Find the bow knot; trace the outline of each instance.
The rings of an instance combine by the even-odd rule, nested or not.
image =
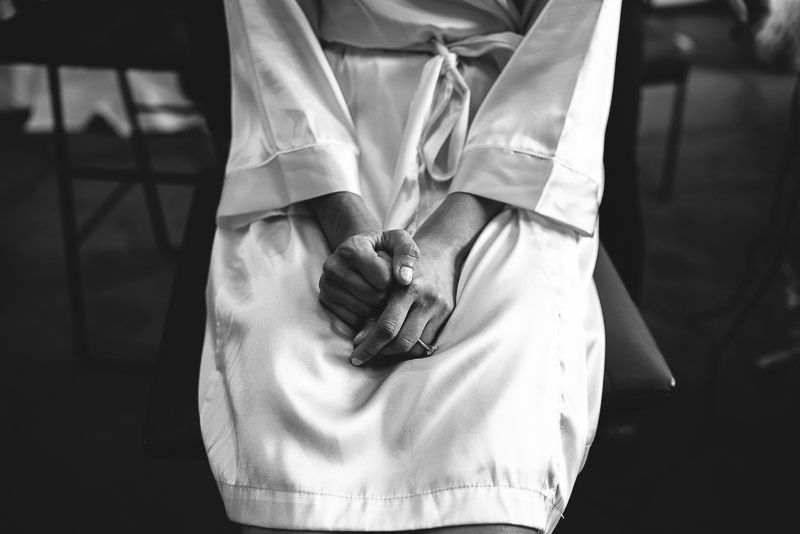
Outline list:
[[[420,190],[419,180],[421,173],[426,172],[434,181],[443,182],[453,179],[466,142],[470,104],[470,90],[458,67],[458,57],[479,57],[484,56],[492,58],[501,70],[523,37],[509,31],[497,34],[470,37],[447,45],[437,40],[432,41],[434,56],[427,61],[423,69],[418,87],[412,100],[392,180],[391,206],[384,220],[384,228],[411,228],[415,226],[419,208]]]
[[[426,168],[431,177],[437,181],[447,181],[453,177],[465,143],[468,126],[470,91],[465,80],[457,68],[457,55],[450,51],[441,41],[433,41],[438,55],[431,60],[439,63],[439,73],[430,108],[420,142],[420,151]]]

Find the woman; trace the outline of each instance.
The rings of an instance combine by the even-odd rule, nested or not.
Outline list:
[[[594,434],[599,408],[603,360],[602,320],[591,276],[597,247],[597,210],[602,189],[602,143],[611,90],[620,0],[416,0],[295,2],[260,0],[226,1],[232,56],[233,86],[233,136],[209,280],[208,323],[200,379],[199,402],[206,449],[230,518],[241,524],[280,529],[364,531],[406,530],[465,525],[480,532],[500,523],[549,533],[561,515]]]

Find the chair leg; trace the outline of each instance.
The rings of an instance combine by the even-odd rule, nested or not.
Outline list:
[[[668,135],[667,145],[660,189],[659,194],[659,199],[664,202],[669,201],[672,196],[677,166],[677,163],[686,97],[686,82],[685,80],[676,87]]]
[[[64,122],[62,97],[58,66],[53,64],[47,64],[47,71],[51,105],[54,122],[54,146],[57,181],[68,290],[74,345],[77,355],[85,363],[89,363],[90,357],[88,339],[88,331],[80,255],[80,245],[69,161],[67,138]]]
[[[156,244],[159,250],[165,254],[173,251],[168,232],[159,195],[157,190],[152,167],[147,148],[145,139],[142,131],[127,74],[125,69],[121,68],[116,70],[119,84],[127,117],[131,126],[131,140],[136,165],[143,178],[142,185]]]

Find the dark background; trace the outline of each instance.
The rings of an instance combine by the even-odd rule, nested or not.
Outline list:
[[[671,406],[643,411],[604,427],[557,532],[800,532],[800,454],[800,370],[796,363],[783,366],[776,376],[766,376],[755,368],[756,357],[785,347],[799,321],[785,306],[785,277],[778,275],[722,360],[718,387],[711,410],[705,392],[709,356],[702,339],[686,326],[689,313],[724,302],[743,275],[745,244],[762,229],[770,208],[770,192],[789,133],[789,104],[794,75],[761,68],[728,37],[732,20],[720,7],[665,11],[658,16],[695,39],[699,55],[692,73],[674,198],[668,204],[655,200],[672,94],[669,87],[644,90],[639,146],[647,251],[642,311],[678,382]],[[0,331],[1,335],[0,413],[6,494],[2,530],[36,532],[63,530],[90,532],[218,532],[231,530],[205,462],[192,460],[150,460],[141,447],[141,433],[152,377],[149,372],[112,372],[80,366],[72,349],[50,136],[23,134],[26,111],[0,111]],[[92,348],[103,360],[154,365],[175,263],[156,251],[140,192],[128,196],[83,248]],[[159,168],[196,169],[215,159],[207,134],[199,130],[149,138]],[[85,132],[71,136],[71,148],[78,161],[130,162],[129,148],[102,123],[97,121]],[[161,186],[173,242],[181,237],[191,190],[185,187]],[[76,192],[79,215],[84,213],[108,191],[104,185],[82,184]],[[800,241],[796,227],[788,254],[800,271]],[[757,258],[762,269],[775,248],[768,246]],[[725,318],[708,323],[716,334],[728,324]],[[632,439],[618,438],[632,423],[638,431]],[[789,180],[800,179],[797,165]]]

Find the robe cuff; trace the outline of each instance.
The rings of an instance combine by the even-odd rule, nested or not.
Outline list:
[[[585,236],[593,236],[596,226],[600,200],[602,193],[602,176],[596,180],[551,157],[535,155],[501,147],[477,147],[465,150],[459,163],[459,169],[453,181],[451,192],[464,192],[498,201],[537,213],[567,226]]]
[[[238,228],[264,218],[293,204],[336,192],[350,192],[361,195],[357,151],[346,145],[316,145],[280,153],[262,165],[251,169],[231,171],[227,173],[217,216],[218,224],[231,228]]]

